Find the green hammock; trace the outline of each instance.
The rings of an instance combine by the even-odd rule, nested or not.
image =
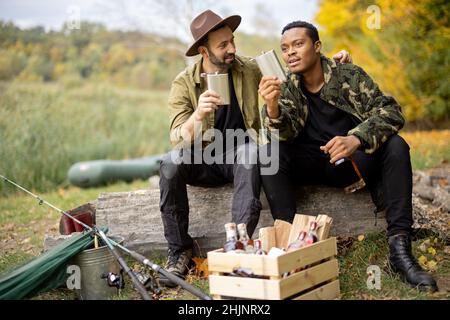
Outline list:
[[[32,297],[34,295],[57,288],[64,285],[69,275],[66,272],[67,265],[71,258],[80,252],[93,246],[93,239],[89,231],[78,235],[75,235],[48,251],[9,273],[0,275],[0,300],[14,300]]]

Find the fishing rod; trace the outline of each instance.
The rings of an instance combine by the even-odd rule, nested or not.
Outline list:
[[[109,248],[108,243],[115,247],[117,247],[124,251],[136,260],[158,273],[163,275],[171,281],[175,283],[202,300],[212,300],[212,298],[197,288],[191,285],[182,279],[171,273],[142,255],[134,251],[130,250],[122,245],[109,238],[102,232],[104,237],[100,234],[101,231],[94,224],[94,228],[93,228],[72,216],[66,212],[54,206],[42,198],[0,174],[0,178],[11,184],[38,200],[39,205],[44,204],[64,215],[81,225],[87,230],[98,234],[103,240],[106,239],[105,243]],[[131,272],[130,278],[136,280],[142,287],[142,285],[133,273]]]

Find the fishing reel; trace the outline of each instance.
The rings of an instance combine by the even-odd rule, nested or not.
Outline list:
[[[141,270],[142,271],[133,271],[133,272],[141,284],[145,287],[147,291],[151,291],[154,295],[159,295],[163,292],[162,291],[159,287],[153,275],[146,274],[146,273]]]
[[[114,287],[118,289],[123,289],[125,285],[124,279],[123,276],[123,271],[121,268],[120,273],[121,274],[116,274],[112,272],[110,272],[106,274],[102,274],[101,277],[102,279],[106,279],[107,283],[109,287]]]

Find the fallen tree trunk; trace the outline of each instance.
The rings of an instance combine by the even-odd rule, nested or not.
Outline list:
[[[165,252],[167,247],[159,209],[159,189],[157,189],[159,177],[155,176],[149,179],[151,189],[118,193],[104,193],[92,204],[96,211],[97,225],[110,227],[109,235],[123,236],[127,245],[140,252],[147,254]],[[364,190],[348,195],[340,189],[312,186],[299,188],[297,192],[297,212],[311,215],[326,214],[333,217],[331,235],[352,236],[385,229],[386,225],[384,215],[379,215],[375,226],[374,209],[369,192]],[[446,240],[450,235],[450,164],[444,163],[438,167],[425,171],[414,171],[413,208],[414,228],[427,229],[440,234]],[[209,250],[221,247],[225,239],[224,224],[230,221],[231,217],[230,211],[232,195],[231,186],[216,188],[208,188],[188,187],[190,206],[190,233],[196,241],[196,252],[204,254]],[[258,237],[258,228],[274,225],[265,197],[262,193],[261,199],[263,204],[260,221],[252,238]]]
[[[104,193],[99,196],[96,206],[96,221],[99,226],[106,226],[110,229],[109,234],[124,237],[126,245],[142,253],[148,254],[165,252],[167,248],[159,207],[159,189],[151,189],[128,192],[112,193]],[[297,212],[311,215],[326,214],[333,217],[332,235],[356,235],[378,230],[383,230],[386,226],[384,215],[380,215],[375,226],[374,206],[371,200],[369,192],[365,191],[346,195],[342,189],[323,187],[302,187],[297,190]],[[225,239],[225,233],[224,224],[230,221],[231,215],[232,186],[226,186],[217,188],[188,187],[188,192],[190,207],[190,219],[189,232],[196,242],[195,250],[197,254],[205,255],[207,251],[221,247]],[[262,195],[263,208],[259,223],[253,237],[257,237],[259,228],[274,224],[264,195]]]

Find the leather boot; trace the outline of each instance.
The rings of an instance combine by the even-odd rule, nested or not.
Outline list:
[[[395,234],[397,235],[390,236],[388,240],[389,244],[390,254],[389,260],[391,267],[395,272],[399,273],[403,280],[422,291],[429,291],[433,292],[438,290],[437,285],[433,277],[424,270],[421,267],[413,255],[411,247],[411,238],[409,234]]]
[[[192,266],[192,249],[183,250],[178,252],[170,249],[168,251],[168,258],[165,266],[165,270],[180,278],[184,280],[185,279],[190,267]],[[159,280],[160,284],[169,287],[175,287],[178,285],[163,275],[159,275]]]

